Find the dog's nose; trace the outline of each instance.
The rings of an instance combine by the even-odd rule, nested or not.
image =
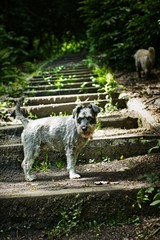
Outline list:
[[[88,131],[87,130],[87,126],[82,126],[83,133],[84,132]]]

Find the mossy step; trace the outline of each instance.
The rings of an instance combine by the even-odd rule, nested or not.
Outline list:
[[[40,91],[36,90],[34,92],[34,88],[33,91],[25,91],[24,94],[30,96],[48,96],[59,95],[74,94],[78,94],[82,93],[80,94],[89,93],[95,93],[97,92],[99,88],[97,87],[87,87],[83,88],[77,88],[67,89],[51,90],[38,90]]]
[[[57,77],[52,77],[47,80],[47,78],[45,81],[45,79],[41,77],[36,77],[38,78],[33,78],[29,80],[29,84],[35,85],[42,84],[48,84],[49,81],[52,84],[56,83],[54,82],[60,78]],[[61,81],[63,83],[73,83],[77,82],[75,83],[82,82],[91,81],[91,78],[94,77],[93,74],[92,76],[80,77],[75,77],[65,78],[61,78],[60,82]]]
[[[38,118],[47,117],[55,115],[60,115],[58,114],[65,115],[71,115],[73,111],[73,110],[77,105],[77,104],[81,103],[85,105],[87,105],[94,102],[93,100],[84,102],[80,102],[78,98],[77,101],[73,102],[60,103],[48,104],[41,104],[37,105],[27,106],[21,108],[24,115],[25,116],[31,115],[33,117]],[[97,102],[98,106],[104,109],[107,102],[104,98],[104,100],[99,99],[94,101]],[[126,107],[125,106],[125,100],[120,99],[117,99],[117,107],[122,108]]]
[[[58,96],[60,95],[55,96],[51,96],[33,97],[26,97],[25,100],[25,105],[34,105],[45,104],[66,103],[73,102],[77,102],[77,100],[82,101],[80,102],[87,101],[104,100],[106,99],[106,93],[87,93],[85,94],[74,94],[66,95]]]
[[[98,76],[90,72],[86,73],[77,72],[76,74],[71,74],[68,72],[67,72],[64,74],[63,74],[60,72],[56,73],[52,73],[48,72],[47,73],[43,72],[43,74],[38,76],[34,76],[33,79],[36,80],[38,78],[43,78],[47,77],[45,78],[50,77],[57,78],[61,77],[66,78],[64,77],[72,78],[70,77],[76,78],[83,77],[81,78],[86,77],[92,77],[93,75],[96,76]]]
[[[78,83],[74,82],[72,83],[68,82],[70,83],[66,82],[60,82],[61,86],[60,89],[64,89],[65,87],[65,89],[76,88],[81,88],[83,91],[83,88],[90,87],[94,86],[92,85],[94,84],[90,81],[91,82],[76,82]],[[50,83],[49,85],[47,84],[44,85],[42,82],[42,84],[37,86],[36,84],[36,86],[31,83],[27,88],[28,90],[35,89],[36,91],[39,90],[51,90],[56,89],[57,91],[58,87],[55,85]]]
[[[45,69],[43,74],[42,72],[42,76],[44,73],[44,75],[46,74],[50,74],[54,76],[55,75],[62,75],[60,74],[67,75],[80,75],[93,74],[91,70],[86,68],[87,69],[75,69],[77,68],[73,69],[69,69],[70,68],[66,69],[63,69],[59,71],[53,71],[55,70],[51,71],[53,70],[46,71],[48,70],[45,71]]]

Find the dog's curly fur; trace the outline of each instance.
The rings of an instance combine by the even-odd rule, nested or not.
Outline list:
[[[79,178],[80,176],[75,170],[76,161],[79,154],[82,148],[86,145],[88,141],[92,136],[96,126],[96,115],[100,112],[100,108],[94,104],[90,104],[87,106],[82,105],[78,105],[73,111],[73,116],[64,116],[50,117],[33,120],[29,120],[24,117],[21,112],[20,107],[20,103],[18,102],[15,110],[16,116],[22,123],[24,127],[21,137],[24,150],[24,159],[22,163],[22,167],[24,171],[26,181],[33,181],[37,177],[31,173],[31,169],[35,159],[39,155],[41,147],[44,146],[52,149],[56,151],[64,151],[66,155],[67,161],[67,167],[69,174],[70,179],[75,178]]]

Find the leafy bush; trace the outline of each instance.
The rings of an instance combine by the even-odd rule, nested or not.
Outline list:
[[[85,20],[87,24],[87,38],[89,45],[89,50],[91,54],[105,54],[103,61],[117,67],[122,68],[126,68],[131,69],[133,66],[133,61],[131,57],[138,48],[147,48],[150,46],[154,46],[158,57],[160,54],[160,47],[159,43],[160,33],[160,25],[159,16],[160,2],[155,0],[146,0],[142,1],[132,0],[119,0],[121,1],[111,0],[113,1],[107,0],[101,1],[95,0],[89,1],[83,0],[80,9]]]
[[[114,78],[113,74],[112,74],[110,69],[108,69],[105,65],[101,68],[97,67],[92,71],[98,76],[93,78],[93,82],[98,83],[101,89],[102,90],[106,92],[109,97],[110,98],[113,93],[117,92],[118,86],[118,85]]]
[[[24,50],[24,49],[26,42],[24,38],[22,37],[16,37],[14,33],[13,32],[9,32],[7,33],[4,27],[5,26],[0,26],[0,43],[1,47],[0,54],[0,70],[1,68],[0,75],[1,82],[0,91],[0,95],[4,94],[8,94],[11,96],[16,96],[22,93],[22,92],[26,85],[26,81],[24,80],[24,76],[18,66],[21,62],[27,55],[27,54]]]

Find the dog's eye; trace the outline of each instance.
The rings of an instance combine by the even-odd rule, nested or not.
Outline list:
[[[90,121],[93,119],[91,117],[87,117],[87,120]]]
[[[92,124],[96,123],[95,122],[95,119],[91,117],[88,117],[87,120]]]
[[[82,119],[80,118],[78,118],[77,121],[79,124],[81,123]]]

